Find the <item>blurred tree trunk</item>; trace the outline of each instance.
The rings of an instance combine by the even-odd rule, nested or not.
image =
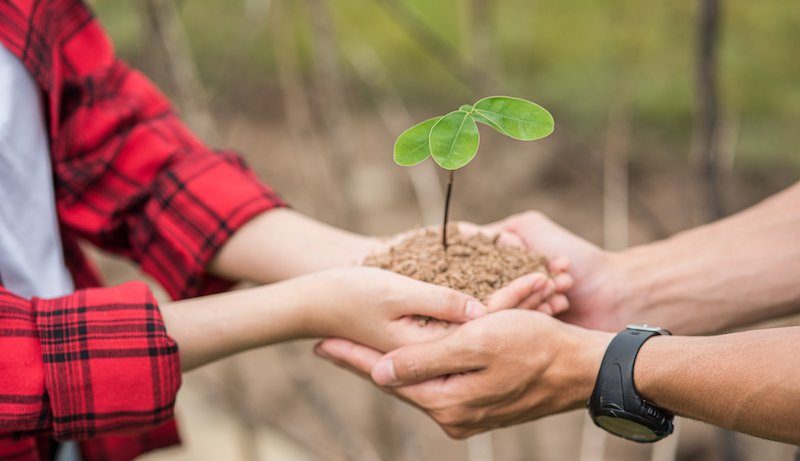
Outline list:
[[[309,205],[312,209],[315,216],[341,226],[345,223],[346,215],[342,184],[338,183],[334,168],[329,157],[324,155],[311,111],[310,98],[305,88],[298,60],[298,51],[288,15],[284,10],[291,4],[286,1],[272,1],[269,17],[270,21],[269,26],[275,57],[278,78],[282,96],[286,122],[292,142],[294,159],[300,172]]]
[[[629,243],[629,213],[628,170],[630,143],[630,121],[627,103],[619,102],[609,111],[608,124],[604,149],[602,153],[603,225],[603,247],[609,250],[616,251],[626,249]],[[604,459],[608,434],[595,426],[588,414],[584,420],[579,461],[600,461]]]
[[[468,77],[476,97],[481,97],[496,93],[496,82],[500,79],[498,74],[499,66],[494,65],[495,58],[494,49],[494,22],[495,6],[494,2],[483,0],[470,0],[459,3],[460,28],[462,55],[465,61],[470,64]],[[488,78],[486,73],[475,69],[492,69],[492,79]]]
[[[410,39],[415,41],[424,51],[437,60],[441,62],[443,69],[450,74],[453,78],[466,85],[470,90],[474,91],[473,84],[477,79],[484,82],[493,82],[493,77],[485,66],[464,59],[458,48],[442,37],[441,33],[430,26],[420,18],[407,1],[397,0],[373,0],[374,4],[383,10],[399,27],[405,31]],[[486,3],[493,3],[486,0],[482,0]]]
[[[693,157],[698,166],[698,177],[703,189],[705,215],[708,220],[716,220],[725,215],[721,186],[717,143],[719,110],[717,78],[719,24],[719,14],[720,4],[719,0],[699,0],[697,25],[696,74],[696,104],[693,143]]]
[[[350,204],[357,203],[350,197],[349,174],[351,167],[358,167],[354,143],[353,117],[346,96],[347,90],[339,63],[339,51],[335,29],[329,9],[330,3],[324,0],[306,0],[307,9],[312,27],[311,32],[313,43],[313,86],[316,97],[309,101],[314,107],[313,114],[317,115],[321,128],[320,132],[325,140],[325,149],[329,155],[331,168],[339,183],[343,185],[340,189],[346,205],[341,208],[343,223],[349,227],[358,227]]]
[[[404,131],[416,123],[403,99],[393,86],[386,69],[374,48],[365,40],[361,40],[344,51],[345,56],[363,83],[368,89],[382,123],[388,134],[394,139]],[[408,173],[414,193],[422,224],[428,226],[437,224],[441,218],[444,196],[438,176],[439,172],[431,158],[418,165],[403,169]]]
[[[145,49],[150,50],[159,57],[154,61],[163,65],[172,81],[172,87],[182,118],[193,131],[209,143],[219,142],[219,135],[209,103],[209,99],[198,73],[193,54],[180,18],[175,0],[144,0],[136,3],[140,9],[140,17],[145,37],[149,37]]]
[[[726,213],[723,199],[722,180],[720,171],[719,128],[718,57],[721,0],[699,0],[699,7],[697,19],[696,82],[696,108],[694,134],[694,158],[699,164],[698,176],[704,189],[706,221],[713,221],[724,217]],[[737,461],[741,459],[736,433],[721,428],[718,432],[722,458],[726,461]]]
[[[603,199],[604,247],[609,250],[618,251],[627,248],[629,244],[628,168],[630,143],[630,123],[627,106],[621,104],[612,109],[610,114],[603,160]]]

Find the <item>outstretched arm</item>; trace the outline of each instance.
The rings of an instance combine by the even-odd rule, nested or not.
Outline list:
[[[267,211],[254,218],[237,231],[221,248],[218,254],[211,262],[209,268],[212,273],[233,280],[250,280],[263,283],[270,283],[321,270],[354,265],[379,246],[377,239],[353,233],[323,223],[286,208]]]
[[[617,263],[623,278],[627,279],[626,297],[622,302],[634,319],[667,325],[683,333],[693,334],[717,331],[783,316],[800,311],[800,206],[800,183],[747,210],[723,220],[681,233],[667,240],[634,248],[619,255]]]
[[[448,334],[457,324],[487,314],[488,308],[465,294],[376,269],[356,268],[320,272],[274,285],[158,306],[146,284],[134,281],[115,287],[83,290],[55,299],[24,299],[0,288],[0,396],[0,437],[36,432],[51,433],[59,438],[87,438],[106,432],[154,427],[172,417],[174,401],[184,371],[249,348],[305,337],[343,336],[384,351],[409,343],[434,340]],[[415,319],[417,315],[443,320],[423,326]]]
[[[668,239],[616,253],[606,252],[557,225],[539,213],[529,212],[514,216],[494,225],[497,228],[518,234],[529,248],[551,255],[565,255],[570,258],[575,285],[568,293],[571,306],[562,319],[587,327],[616,331],[633,322],[656,324],[682,334],[710,333],[800,311],[800,285],[796,282],[800,269],[800,182],[786,190],[740,213],[723,220],[680,233]]]
[[[451,436],[459,438],[585,406],[594,385],[602,358],[613,334],[575,327],[535,312],[512,310],[494,313],[462,325],[451,334],[434,342],[403,347],[384,356],[376,351],[345,340],[327,340],[317,347],[317,353],[341,365],[371,376],[375,382],[424,410]],[[644,344],[635,365],[634,378],[637,389],[646,399],[674,413],[754,435],[790,443],[800,443],[800,370],[792,356],[800,337],[800,327],[764,330],[709,337],[656,337]]]
[[[344,337],[386,352],[405,344],[433,340],[454,329],[455,325],[486,314],[489,309],[468,295],[442,287],[428,284],[382,270],[370,268],[349,268],[319,272],[266,286],[165,304],[161,310],[168,333],[179,345],[181,364],[184,371],[245,350],[295,339],[334,336]],[[415,316],[426,316],[443,321],[422,325]]]
[[[708,337],[655,337],[645,343],[638,356],[634,372],[634,381],[638,389],[646,399],[677,414],[757,436],[794,444],[800,444],[800,369],[796,361],[797,345],[800,340],[800,327],[759,330]]]

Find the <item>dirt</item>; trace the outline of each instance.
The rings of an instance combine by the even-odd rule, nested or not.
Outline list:
[[[392,246],[385,252],[369,256],[364,262],[365,265],[389,270],[418,280],[448,287],[464,292],[486,302],[490,295],[518,277],[533,272],[541,272],[549,275],[546,257],[529,253],[522,248],[498,244],[497,239],[483,234],[464,235],[454,226],[449,226],[448,231],[448,244],[446,252],[442,246],[441,231],[427,230],[413,235]]]

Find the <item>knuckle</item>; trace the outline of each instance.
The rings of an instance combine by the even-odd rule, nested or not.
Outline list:
[[[466,296],[454,290],[448,289],[443,289],[442,293],[441,306],[444,311],[449,312],[455,315],[463,315],[465,308]]]
[[[467,438],[470,434],[466,429],[459,428],[457,427],[443,426],[443,429],[448,436],[453,439],[458,440],[463,440]]]
[[[452,407],[441,411],[437,413],[435,419],[440,425],[447,426],[458,426],[464,423],[464,412],[458,408]]]
[[[400,360],[396,365],[398,370],[401,374],[400,378],[414,381],[419,379],[422,377],[423,373],[419,359],[414,356],[407,356]]]
[[[466,298],[463,294],[458,292],[454,290],[447,290],[444,298],[445,305],[452,309],[457,309],[461,308],[464,303]]]

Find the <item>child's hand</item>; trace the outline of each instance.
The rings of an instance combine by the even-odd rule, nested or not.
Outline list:
[[[490,312],[489,308],[473,297],[455,290],[422,282],[390,272],[373,268],[348,268],[322,272],[303,277],[306,288],[298,287],[303,292],[305,317],[308,323],[307,335],[322,337],[336,337],[345,338],[385,352],[404,345],[435,340],[447,335],[459,324],[481,317]],[[509,304],[518,305],[525,301],[522,296],[533,292],[532,287],[525,286],[526,280],[519,280],[501,299]],[[421,317],[439,320],[434,322],[421,321]]]

